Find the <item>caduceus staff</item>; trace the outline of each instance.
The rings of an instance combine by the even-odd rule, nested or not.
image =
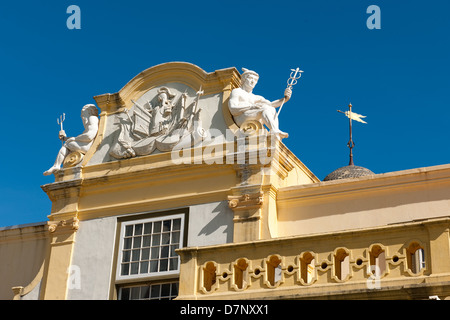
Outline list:
[[[297,84],[298,78],[299,80],[301,76],[304,71],[300,70],[298,67],[295,69],[291,69],[291,73],[289,78],[287,81],[287,88],[291,89],[292,91],[292,87]],[[284,104],[286,100],[286,98],[283,98],[282,104],[280,106],[277,113],[276,114],[275,118],[279,118],[278,117]]]

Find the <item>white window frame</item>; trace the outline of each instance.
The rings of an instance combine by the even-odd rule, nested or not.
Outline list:
[[[180,264],[180,258],[178,255],[177,269],[175,270],[152,272],[141,274],[125,275],[121,275],[121,269],[124,249],[123,248],[124,244],[125,232],[126,227],[130,225],[142,224],[152,222],[168,220],[181,219],[180,231],[179,248],[183,248],[184,244],[185,218],[185,213],[180,214],[166,215],[141,219],[125,221],[121,222],[120,239],[119,243],[117,263],[116,270],[116,283],[124,283],[131,282],[143,280],[148,280],[150,281],[164,279],[175,277],[179,276]],[[139,248],[142,249],[142,246]]]
[[[179,290],[179,283],[178,279],[171,279],[171,281],[164,280],[166,282],[154,281],[149,282],[134,284],[125,285],[119,287],[118,292],[118,300],[123,300],[123,289],[130,289],[130,294],[129,301],[134,300],[172,300],[177,297]],[[135,287],[141,287],[139,290],[143,287],[149,287],[148,297],[142,297],[140,292],[139,298],[135,299],[131,298],[131,290]],[[168,296],[161,296],[162,290],[162,285],[168,285],[172,286],[174,284],[178,285],[177,291],[178,291],[176,296],[173,292]],[[159,286],[158,295],[157,297],[151,297],[152,291],[152,286]],[[172,291],[172,288],[169,289]]]

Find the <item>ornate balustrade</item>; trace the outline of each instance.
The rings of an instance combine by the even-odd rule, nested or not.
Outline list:
[[[446,296],[450,295],[450,258],[449,217],[359,230],[238,243],[206,247],[184,248],[177,251],[181,257],[180,286],[179,299],[263,299],[362,298],[427,298],[432,295]]]

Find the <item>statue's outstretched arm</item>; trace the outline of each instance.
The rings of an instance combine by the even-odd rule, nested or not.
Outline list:
[[[271,103],[272,106],[276,108],[280,106],[284,103],[288,101],[291,97],[292,93],[292,90],[288,87],[287,89],[286,87],[284,94],[284,98],[279,99],[272,102]]]

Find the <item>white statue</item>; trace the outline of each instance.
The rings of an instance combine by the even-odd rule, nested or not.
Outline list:
[[[288,137],[288,133],[284,132],[279,129],[279,123],[276,108],[279,107],[290,99],[292,92],[291,87],[286,87],[284,94],[284,98],[279,99],[271,102],[263,97],[252,93],[252,92],[258,81],[259,76],[256,72],[243,68],[241,69],[245,72],[241,75],[241,87],[232,90],[229,102],[229,109],[236,123],[239,127],[247,121],[252,120],[260,121],[260,122],[268,127],[271,132],[281,139]]]
[[[83,123],[85,129],[83,133],[75,137],[69,137],[68,139],[63,129],[59,133],[59,139],[65,142],[59,151],[55,162],[53,166],[48,170],[44,172],[44,175],[50,175],[55,172],[59,170],[65,158],[72,152],[78,152],[85,154],[89,150],[98,131],[99,118],[98,117],[98,110],[96,106],[92,104],[87,104],[82,108],[81,112],[81,116]]]

